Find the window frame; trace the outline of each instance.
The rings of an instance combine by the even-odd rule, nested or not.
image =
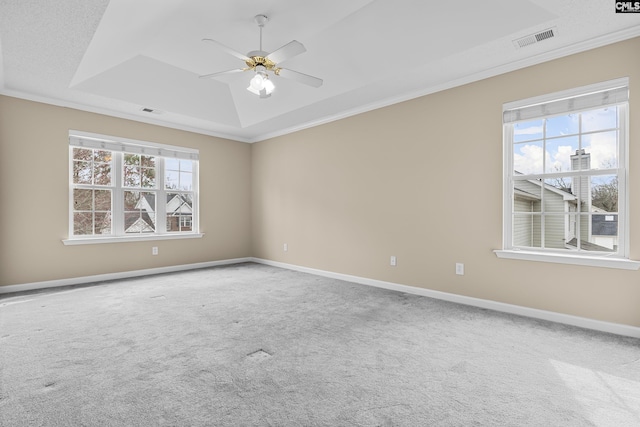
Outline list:
[[[503,104],[503,236],[502,249],[493,251],[500,258],[595,266],[636,270],[640,268],[640,262],[629,260],[629,221],[628,158],[629,135],[628,124],[628,77],[614,80]],[[618,162],[617,167],[608,169],[609,172],[616,171],[618,179],[618,232],[619,244],[616,253],[580,251],[573,251],[547,248],[519,247],[513,244],[514,226],[513,222],[514,196],[514,127],[516,123],[525,122],[598,109],[606,106],[615,106],[619,108]],[[583,99],[575,99],[611,90],[613,93],[618,88],[626,88],[626,92],[621,91],[608,102],[598,106],[588,105],[583,107],[573,106]],[[591,177],[607,173],[596,169],[592,169],[585,171],[567,171],[559,174],[575,177],[584,176]],[[543,174],[527,175],[542,179],[543,187],[545,179],[552,178],[554,174],[543,171]],[[526,116],[525,118],[519,118],[521,108]],[[544,114],[548,105],[551,112]],[[536,110],[540,110],[541,114],[536,115]]]
[[[200,238],[205,235],[199,231],[199,150],[189,148],[78,131],[69,130],[69,190],[68,237],[61,241],[66,245],[89,244],[158,240]],[[106,235],[98,234],[74,235],[74,189],[79,188],[109,189],[112,193],[111,205],[111,234]],[[96,149],[110,151],[112,155],[111,186],[101,186],[78,184],[74,183],[73,168],[74,163],[73,154],[74,148]],[[123,197],[126,191],[151,192],[155,194],[156,205],[155,210],[155,231],[151,233],[125,233],[125,210]],[[155,188],[129,187],[124,185],[124,156],[127,154],[145,155],[155,157]],[[192,227],[190,231],[166,231],[166,203],[158,203],[166,198],[169,193],[190,194],[192,198]],[[168,157],[192,161],[192,190],[172,189],[165,188],[165,161]]]

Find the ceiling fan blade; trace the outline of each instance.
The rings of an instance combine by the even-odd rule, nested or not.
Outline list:
[[[279,76],[289,79],[317,88],[323,85],[323,80],[312,76],[295,71],[290,70],[286,69],[280,69],[278,73]]]
[[[249,59],[246,55],[236,51],[221,43],[215,40],[207,38],[203,38],[202,41],[208,42],[216,45],[221,49],[227,53],[240,59],[244,61],[249,60]]]
[[[232,69],[234,70],[230,70],[213,73],[204,75],[200,75],[199,78],[204,79],[213,78],[224,75],[232,74],[245,71],[247,69]]]
[[[294,40],[281,47],[275,51],[267,55],[267,58],[276,64],[278,64],[285,61],[306,51],[306,49],[303,44],[295,40]]]

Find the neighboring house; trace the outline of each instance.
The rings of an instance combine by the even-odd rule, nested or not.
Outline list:
[[[569,188],[551,185],[538,180],[515,181],[514,188],[514,207],[513,244],[517,246],[542,247],[541,216],[534,213],[545,212],[544,242],[545,248],[568,249],[577,249],[576,217],[580,212],[602,212],[601,215],[592,214],[591,221],[581,221],[580,235],[588,238],[582,237],[580,243],[581,249],[595,251],[612,251],[616,249],[618,243],[617,230],[617,216],[591,205],[591,186],[589,180],[585,179],[581,184],[581,199],[582,209],[579,209],[577,192],[573,185]],[[577,169],[577,159],[579,153],[584,167],[588,168],[590,163],[590,154],[583,151],[572,156],[572,169]]]
[[[144,193],[134,208],[138,211],[132,212],[125,212],[125,229],[126,233],[137,233],[154,232],[156,223],[155,193]],[[166,231],[190,231],[192,228],[192,203],[184,196],[180,194],[168,194],[166,206]]]
[[[601,209],[592,206],[592,212],[602,212],[602,214],[592,216],[592,224],[591,237],[590,241],[600,246],[603,246],[611,250],[616,250],[618,243],[618,215],[613,215]]]
[[[514,192],[514,210],[518,213],[531,213],[542,212],[542,200],[544,200],[544,213],[556,213],[560,215],[545,215],[545,247],[561,249],[565,249],[568,241],[575,236],[575,221],[568,221],[569,216],[564,213],[577,212],[577,197],[569,192],[535,180],[528,180],[524,181],[516,181]],[[542,247],[541,219],[540,215],[518,215],[514,221],[514,245],[519,246]]]

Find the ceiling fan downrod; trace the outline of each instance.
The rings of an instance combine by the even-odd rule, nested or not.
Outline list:
[[[265,15],[259,14],[254,17],[255,22],[258,24],[260,31],[260,40],[259,47],[261,52],[263,49],[263,42],[262,44],[263,39],[262,34],[262,30],[264,26],[268,21],[268,17]]]

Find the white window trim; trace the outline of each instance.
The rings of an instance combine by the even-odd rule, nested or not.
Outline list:
[[[79,131],[69,130],[69,138],[80,143],[69,144],[70,149],[74,147],[101,148],[116,152],[143,153],[160,156],[158,168],[164,166],[164,157],[174,157],[195,160],[193,175],[193,200],[195,208],[192,214],[192,224],[199,226],[199,166],[197,161],[199,157],[199,151],[195,149],[104,135]],[[108,236],[98,235],[73,235],[73,176],[70,171],[69,177],[69,237],[61,240],[64,245],[75,245],[151,241],[201,238],[205,235],[197,229],[190,232],[163,232],[157,231],[152,234],[131,234],[123,235],[113,234]],[[113,170],[113,178],[116,182],[115,186],[120,186],[122,164],[114,161]],[[112,212],[119,212],[119,200],[113,199]],[[116,215],[112,215],[112,230],[119,221]],[[159,210],[156,206],[156,215],[164,213],[165,206],[161,206]],[[73,160],[69,155],[69,170],[72,171]],[[161,189],[149,189],[158,193]]]
[[[625,145],[619,148],[619,164],[624,166],[623,172],[617,171],[621,181],[620,192],[622,196],[619,202],[622,208],[619,212],[624,216],[621,225],[622,232],[619,237],[622,243],[618,253],[614,256],[567,253],[559,253],[552,250],[526,250],[513,247],[511,241],[513,233],[512,226],[512,191],[511,172],[513,168],[513,146],[512,133],[505,133],[506,121],[515,122],[512,110],[528,107],[529,111],[533,110],[537,105],[578,96],[629,85],[628,77],[614,80],[508,103],[503,105],[503,249],[493,251],[498,258],[545,262],[621,269],[634,270],[640,269],[640,262],[628,259],[629,253],[629,194],[627,190],[628,174],[628,157],[629,135],[627,119],[628,115],[628,107],[621,116],[620,131]],[[598,108],[591,105],[585,105],[582,110]],[[527,116],[526,120],[532,119]]]

